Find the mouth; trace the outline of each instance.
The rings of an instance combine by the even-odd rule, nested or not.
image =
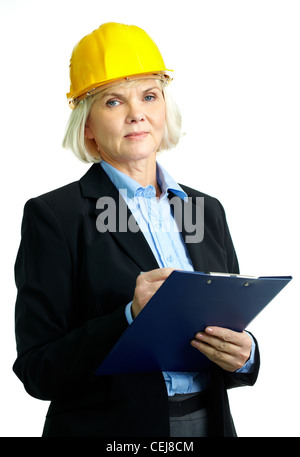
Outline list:
[[[124,138],[131,140],[137,140],[145,138],[148,134],[149,133],[145,131],[141,131],[139,132],[132,132],[126,135],[125,136]]]

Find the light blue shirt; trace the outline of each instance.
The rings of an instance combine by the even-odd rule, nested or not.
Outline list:
[[[125,174],[116,169],[105,161],[101,161],[101,166],[124,199],[137,222],[149,245],[157,261],[160,268],[169,267],[189,271],[194,271],[194,269],[180,231],[179,230],[173,217],[168,197],[169,190],[182,199],[187,199],[187,195],[182,189],[164,169],[157,162],[157,181],[161,189],[161,195],[159,199],[156,198],[156,189],[151,185],[144,188],[137,182]],[[191,393],[206,390],[209,373],[181,372],[162,372],[166,383],[168,395],[172,395],[180,393]],[[237,370],[245,372],[249,371],[253,364],[254,354],[253,346],[252,348],[251,357],[242,369]],[[133,321],[130,302],[127,306],[125,312],[129,325]]]

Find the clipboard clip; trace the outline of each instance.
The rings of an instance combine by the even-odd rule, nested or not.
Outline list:
[[[244,275],[228,273],[212,272],[207,272],[206,274],[213,276],[231,277],[241,278],[250,279],[257,279],[260,277],[256,276]]]
[[[250,279],[248,280],[254,279],[258,279],[258,277],[248,275],[244,275],[227,273],[212,272],[208,272],[207,275],[218,277],[231,277],[245,279]],[[243,284],[245,288],[250,286],[250,282],[247,281]],[[212,279],[207,279],[206,283],[208,284],[212,284]]]

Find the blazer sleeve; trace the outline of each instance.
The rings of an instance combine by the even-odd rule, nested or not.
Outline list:
[[[74,285],[74,269],[71,252],[60,224],[55,215],[45,201],[39,197],[28,201],[25,206],[22,224],[21,241],[15,265],[15,280],[18,291],[15,312],[15,327],[17,347],[17,357],[13,369],[30,395],[45,400],[54,400],[79,389],[84,389],[91,383],[95,382],[94,371],[128,325],[125,315],[125,304],[110,314],[106,315],[78,324],[74,320],[77,297]]]
[[[257,379],[259,371],[260,365],[260,355],[259,350],[258,343],[254,336],[251,334],[255,344],[254,362],[253,366],[249,372],[241,372],[237,371],[232,373],[225,371],[223,373],[225,385],[227,389],[243,386],[250,386],[254,385]],[[224,244],[227,256],[227,264],[228,272],[239,274],[239,266],[237,257],[228,226],[224,209],[221,203],[218,201],[222,215],[224,231]]]
[[[224,248],[226,252],[227,266],[227,271],[231,273],[239,274],[239,265],[236,253],[234,246],[229,229],[224,208],[222,204],[217,200],[221,214],[222,225],[223,237]]]

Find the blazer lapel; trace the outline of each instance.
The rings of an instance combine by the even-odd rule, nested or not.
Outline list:
[[[94,164],[80,180],[81,191],[84,198],[90,198],[95,200],[95,214],[97,218],[103,210],[107,211],[107,205],[111,204],[112,211],[115,211],[115,222],[111,225],[107,223],[107,228],[110,234],[128,255],[132,258],[142,271],[148,271],[154,269],[159,268],[158,264],[144,236],[135,222],[133,215],[115,187],[105,172],[99,164]]]

